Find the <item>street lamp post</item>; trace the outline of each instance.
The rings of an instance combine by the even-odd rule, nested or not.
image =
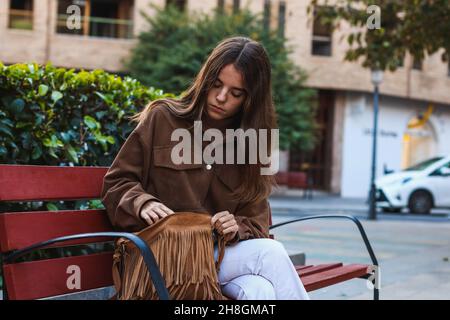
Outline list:
[[[372,70],[371,75],[371,80],[374,87],[373,103],[374,113],[372,138],[372,153],[371,172],[370,189],[369,220],[376,220],[376,188],[375,184],[376,166],[377,143],[378,121],[379,99],[379,87],[383,79],[383,71],[379,70]]]

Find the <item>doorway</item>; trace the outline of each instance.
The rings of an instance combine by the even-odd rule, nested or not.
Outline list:
[[[332,141],[335,95],[333,91],[325,90],[318,91],[318,107],[316,117],[318,140],[316,146],[312,151],[308,152],[290,150],[289,171],[297,172],[302,171],[308,173],[308,179],[314,189],[326,191],[330,191],[331,186],[332,148]]]
[[[423,118],[423,116],[416,116],[411,119],[403,136],[402,151],[402,169],[406,168],[435,156],[437,149],[437,140],[435,131],[432,125],[428,120]]]

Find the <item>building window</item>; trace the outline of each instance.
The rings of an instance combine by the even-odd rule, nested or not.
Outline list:
[[[415,70],[421,71],[423,67],[423,61],[420,59],[413,58],[413,63],[412,68]]]
[[[186,0],[166,0],[166,7],[170,5],[172,5],[179,9],[180,11],[184,11],[186,7]]]
[[[316,11],[314,11],[313,33],[312,38],[312,55],[323,56],[332,56],[332,28],[330,25],[322,23],[321,20],[317,15]]]
[[[33,0],[10,0],[9,18],[9,22],[8,27],[12,29],[16,29],[33,30]]]
[[[264,30],[268,31],[270,28],[271,10],[271,5],[270,0],[264,0],[264,5],[263,18],[263,22]]]
[[[218,0],[218,6],[217,4],[218,10],[219,13],[224,13],[225,7],[225,0]]]
[[[280,37],[284,37],[285,29],[286,11],[286,5],[285,1],[281,1],[279,4],[278,21],[278,32]]]
[[[233,0],[233,13],[235,14],[239,12],[240,8],[240,0]]]
[[[58,2],[57,33],[67,34],[82,35],[95,37],[116,38],[133,38],[133,22],[134,0],[59,0]]]

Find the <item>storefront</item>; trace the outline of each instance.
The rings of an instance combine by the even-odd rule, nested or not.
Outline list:
[[[441,105],[418,101],[382,96],[380,100],[380,104],[376,176],[379,177],[390,171],[397,171],[434,156],[450,154],[450,106]],[[342,152],[341,187],[340,194],[344,197],[367,197],[369,189],[371,166],[373,117],[372,96],[368,94],[346,92],[345,96],[344,115],[342,123]]]

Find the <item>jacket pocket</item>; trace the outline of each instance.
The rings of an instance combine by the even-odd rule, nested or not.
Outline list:
[[[192,210],[197,208],[201,208],[208,190],[210,177],[202,164],[174,164],[171,158],[172,146],[157,146],[152,148],[153,154],[153,168],[151,171],[151,180],[152,180],[159,198],[163,203],[174,211],[187,210]]]

